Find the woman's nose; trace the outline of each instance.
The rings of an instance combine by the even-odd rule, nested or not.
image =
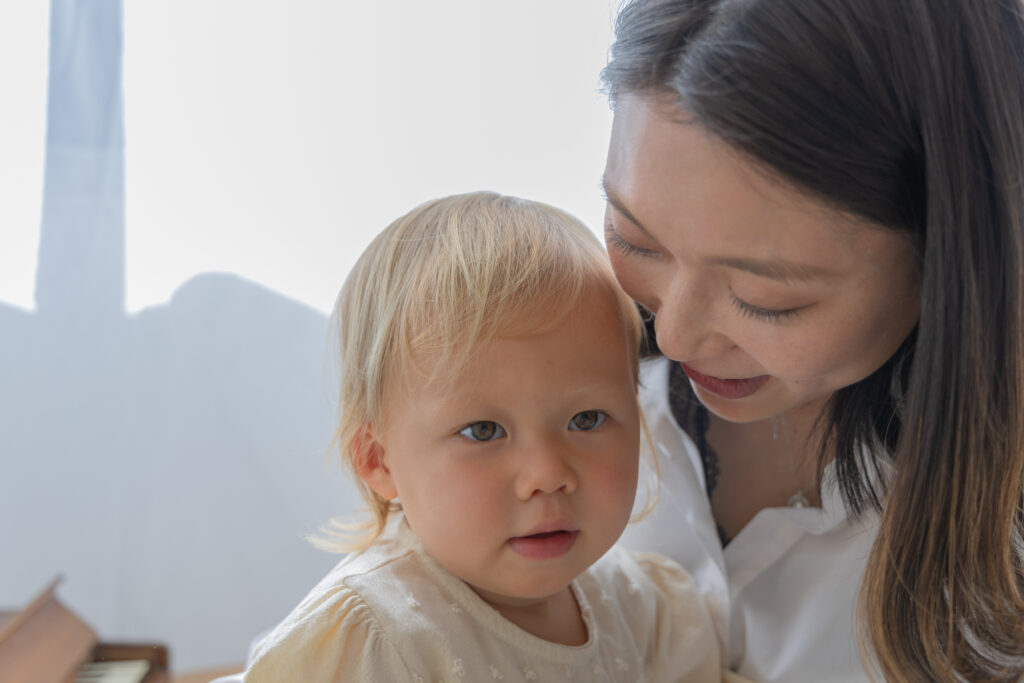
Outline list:
[[[717,357],[734,345],[718,328],[714,308],[707,292],[700,284],[691,281],[681,282],[676,281],[670,284],[669,288],[659,294],[656,306],[652,308],[657,343],[662,353],[675,360],[686,361]]]
[[[567,494],[574,493],[578,485],[578,478],[571,462],[570,447],[552,439],[524,445],[518,461],[518,470],[515,487],[517,497],[525,501],[539,494],[549,494],[560,492]]]

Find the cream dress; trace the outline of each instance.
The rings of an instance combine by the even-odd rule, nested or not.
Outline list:
[[[682,681],[700,683],[722,680],[719,649],[713,626],[690,576],[676,564],[660,556],[614,549],[571,584],[587,628],[589,640],[581,646],[566,646],[542,640],[513,625],[428,556],[403,519],[369,550],[344,558],[274,630],[257,645],[244,680],[256,683],[271,681],[333,682],[546,681],[653,683]],[[741,680],[726,673],[727,681]]]

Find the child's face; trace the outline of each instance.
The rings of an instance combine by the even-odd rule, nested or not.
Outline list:
[[[495,339],[481,346],[450,388],[444,380],[429,384],[417,372],[407,379],[404,391],[392,391],[386,408],[385,427],[374,435],[384,464],[367,480],[384,498],[399,497],[408,521],[429,554],[492,604],[521,605],[553,595],[606,552],[622,533],[630,515],[637,483],[639,423],[630,347],[607,294],[584,296],[578,310],[550,332],[528,337]]]

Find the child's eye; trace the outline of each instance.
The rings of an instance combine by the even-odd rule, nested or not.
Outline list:
[[[491,421],[481,421],[470,424],[458,433],[474,441],[489,441],[503,437],[506,434],[504,428],[498,423]]]
[[[605,413],[598,411],[592,410],[578,413],[570,419],[569,430],[589,431],[601,426],[607,417]]]

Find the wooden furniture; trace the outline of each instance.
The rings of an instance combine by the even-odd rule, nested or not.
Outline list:
[[[180,673],[175,673],[171,675],[171,683],[209,683],[213,680],[224,676],[228,676],[234,674],[239,674],[244,670],[244,665],[238,663],[238,665],[206,670]]]
[[[0,612],[0,681],[7,683],[104,683],[108,681],[120,683],[169,683],[167,647],[156,644],[101,643],[92,629],[72,611],[58,601],[55,592],[59,578],[54,581],[25,608],[16,612]]]

